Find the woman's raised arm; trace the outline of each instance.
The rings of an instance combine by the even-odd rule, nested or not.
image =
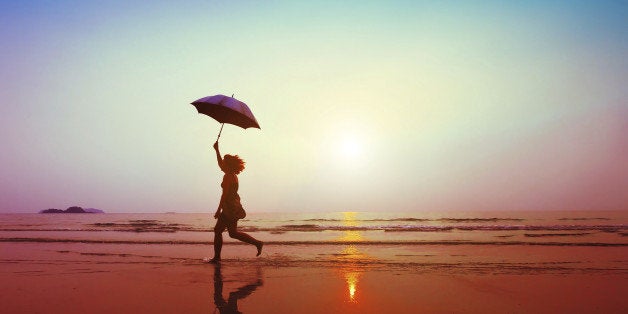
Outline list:
[[[222,158],[219,150],[219,146],[218,141],[216,141],[213,146],[216,152],[216,154],[218,165],[223,172],[224,172],[224,165],[223,158]]]

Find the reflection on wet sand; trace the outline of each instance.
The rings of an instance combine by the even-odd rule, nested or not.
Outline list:
[[[338,256],[338,259],[344,263],[340,268],[340,269],[346,281],[349,294],[349,302],[357,302],[357,295],[356,297],[359,279],[363,271],[363,262],[369,259],[369,256],[361,252],[353,245],[347,245]]]
[[[356,302],[355,299],[355,295],[358,279],[359,273],[357,272],[346,272],[345,275],[348,284],[349,290],[349,297],[351,302]]]
[[[220,264],[216,264],[214,267],[214,301],[216,308],[221,314],[230,313],[243,313],[238,310],[238,301],[245,298],[250,295],[259,287],[263,285],[261,268],[258,265],[256,272],[256,276],[251,278],[251,283],[245,285],[229,293],[229,297],[226,301],[223,296],[223,285],[224,279],[222,273]]]
[[[367,255],[359,251],[355,245],[351,244],[343,248],[343,250],[337,256],[338,260],[342,261],[343,265],[340,269],[347,283],[349,302],[357,303],[357,294],[359,278],[362,272],[357,264],[359,262],[369,258]],[[361,231],[350,230],[346,230],[338,240],[350,242],[362,241],[364,238]],[[356,217],[358,213],[354,212],[343,212],[343,225],[348,227],[357,226],[358,222]]]

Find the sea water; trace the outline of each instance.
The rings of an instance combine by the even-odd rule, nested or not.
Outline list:
[[[628,211],[548,211],[486,212],[479,211],[450,213],[444,212],[343,212],[321,213],[251,213],[238,223],[239,229],[269,244],[298,245],[344,245],[348,243],[365,245],[500,245],[605,246],[628,246]],[[128,243],[205,245],[212,242],[215,220],[210,213],[192,214],[186,213],[130,214],[107,213],[103,214],[0,214],[0,242]],[[226,243],[234,242],[225,234]]]

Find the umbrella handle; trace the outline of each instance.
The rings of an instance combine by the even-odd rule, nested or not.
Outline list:
[[[221,135],[224,125],[224,123],[222,123],[220,131],[218,135],[218,137],[216,141],[217,143]]]

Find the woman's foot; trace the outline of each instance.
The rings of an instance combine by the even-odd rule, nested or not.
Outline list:
[[[210,260],[206,262],[209,262],[207,263],[215,264],[219,264],[220,262],[220,258],[217,258],[215,257]]]
[[[264,243],[260,241],[256,246],[257,250],[257,252],[256,256],[260,256],[262,252],[263,244]]]

